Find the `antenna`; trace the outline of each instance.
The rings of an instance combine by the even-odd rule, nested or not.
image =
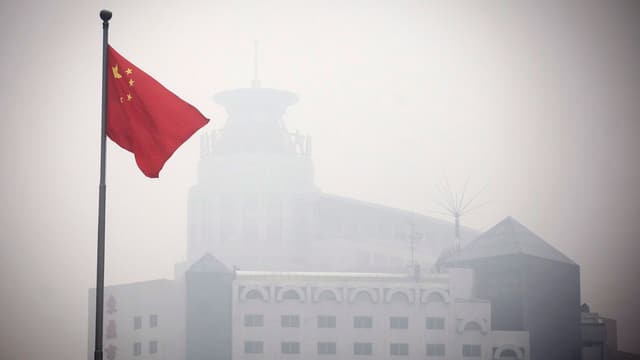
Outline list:
[[[260,86],[259,76],[258,69],[258,47],[259,43],[256,39],[254,42],[254,74],[252,82],[252,87],[255,88],[259,88]]]
[[[410,251],[411,267],[415,267],[415,250],[416,242],[422,239],[423,234],[416,231],[416,225],[414,221],[414,214],[412,213],[409,223],[409,228],[410,226],[409,232],[407,235],[409,241]]]
[[[414,221],[414,213],[411,213],[410,221],[409,223],[410,227],[410,231],[408,234],[409,243],[410,247],[410,256],[411,262],[410,266],[413,271],[413,275],[417,282],[420,277],[420,267],[415,262],[415,248],[416,242],[422,239],[423,235],[422,233],[416,231],[416,225]]]
[[[411,263],[410,263],[412,267],[415,266],[415,261],[414,257],[415,249],[415,240],[417,240],[414,235],[415,233],[415,224],[412,220],[410,223],[410,231],[409,235],[410,245],[410,255]]]
[[[442,200],[435,200],[445,212],[445,215],[453,216],[455,224],[455,238],[454,251],[460,251],[460,218],[485,205],[486,203],[475,205],[475,202],[480,194],[485,190],[486,185],[472,196],[468,197],[467,193],[470,177],[467,178],[461,192],[454,192],[445,176],[444,184],[438,187]]]

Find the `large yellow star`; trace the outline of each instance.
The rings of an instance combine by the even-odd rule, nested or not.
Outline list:
[[[134,85],[135,81],[132,79],[130,79],[129,82],[128,81],[130,87]]]
[[[112,67],[113,74],[114,78],[118,79],[123,77],[119,74],[118,69],[118,65],[116,65]]]
[[[127,68],[125,72],[127,75],[131,75],[132,73],[132,72],[131,68]]]

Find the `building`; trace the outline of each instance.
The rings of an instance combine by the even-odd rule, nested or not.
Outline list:
[[[581,305],[581,327],[582,349],[582,360],[612,360],[618,358],[617,337],[617,325],[615,320],[600,316],[598,313],[592,312],[587,304]]]
[[[493,331],[491,327],[490,302],[472,298],[472,271],[457,269],[449,272],[415,275],[379,273],[238,272],[232,288],[233,305],[233,359],[279,359],[286,356],[304,359],[347,359],[360,356],[372,359],[404,358],[409,359],[529,359],[528,332]]]
[[[529,335],[527,331],[497,331],[492,328],[490,302],[473,297],[473,271],[466,269],[452,269],[439,273],[377,273],[232,271],[212,256],[206,254],[180,278],[173,280],[161,280],[107,287],[104,292],[108,300],[105,312],[105,359],[110,360],[135,359],[181,360],[278,359],[350,359],[355,356],[365,359],[465,359],[474,360],[513,359],[526,360],[530,358]],[[92,336],[88,358],[92,357]]]
[[[103,341],[104,359],[109,360],[138,359],[176,360],[185,358],[186,345],[185,338],[185,290],[184,281],[161,279],[106,287],[105,292]],[[91,289],[89,295],[88,360],[94,359],[95,317],[95,289]]]
[[[313,271],[404,271],[411,263],[410,238],[421,238],[413,247],[415,261],[424,265],[434,263],[442,250],[454,244],[454,227],[451,223],[407,211],[322,192],[314,183],[311,137],[294,132],[289,132],[284,124],[284,116],[288,107],[296,103],[299,97],[287,91],[259,87],[255,80],[253,87],[225,91],[215,96],[215,100],[227,110],[228,118],[223,128],[203,135],[201,141],[201,158],[198,168],[198,181],[190,190],[188,202],[188,259],[182,266],[183,271],[206,253],[212,253],[227,266],[246,269]],[[470,229],[462,228],[461,237],[464,244],[478,234]]]
[[[391,356],[391,351],[407,358],[426,358],[428,344],[432,354],[444,354],[440,359],[485,359],[504,358],[540,360],[579,359],[582,349],[580,329],[579,266],[510,217],[480,236],[473,229],[461,228],[462,251],[447,252],[455,243],[454,224],[407,211],[322,192],[314,183],[311,138],[287,131],[283,121],[287,108],[299,100],[290,92],[259,87],[256,80],[253,87],[222,92],[214,98],[225,108],[229,116],[224,128],[202,135],[197,183],[190,189],[188,201],[187,261],[176,265],[175,279],[111,286],[106,290],[107,300],[118,305],[105,312],[105,346],[107,359],[211,359],[211,353],[221,359],[282,358],[312,358],[319,355],[350,359],[354,352],[369,353],[371,358]],[[322,335],[337,332],[318,329],[317,321],[327,321],[345,331],[345,337],[331,339]],[[371,317],[372,329],[360,331],[353,327],[356,317]],[[436,303],[424,299],[424,294],[438,288],[444,300]],[[446,328],[433,332],[426,330],[426,319],[432,317]],[[298,322],[299,328],[282,329],[283,322]],[[93,345],[93,324],[89,324],[90,350]],[[252,298],[250,287],[264,288]],[[336,314],[323,314],[330,304]],[[400,325],[407,329],[391,328],[391,321]],[[93,298],[91,294],[89,312],[93,314]],[[336,300],[322,300],[331,293]],[[286,321],[276,316],[291,315]],[[282,289],[296,289],[285,295]],[[297,313],[284,313],[286,307]]]
[[[580,319],[580,282],[578,265],[514,219],[508,217],[478,237],[459,252],[445,261],[445,266],[472,268],[476,275],[476,296],[491,301],[492,307],[492,322],[494,329],[509,331],[526,331],[530,332],[531,360],[557,360],[580,359],[581,348]]]

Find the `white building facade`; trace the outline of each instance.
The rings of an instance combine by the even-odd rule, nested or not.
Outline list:
[[[108,360],[134,359],[139,360],[169,360],[184,359],[185,349],[185,293],[184,282],[164,279],[156,280],[106,287],[103,320],[103,359]],[[95,318],[95,290],[91,289],[89,295],[88,360],[94,358]]]
[[[233,359],[390,359],[528,359],[529,347],[527,332],[495,332],[491,330],[491,307],[488,301],[472,299],[472,271],[453,268],[449,273],[433,273],[416,277],[402,274],[237,272],[233,285]]]
[[[390,359],[456,359],[473,360],[510,359],[529,360],[529,333],[519,331],[491,331],[491,307],[489,302],[473,298],[473,272],[466,269],[451,269],[444,273],[415,274],[241,271],[227,273],[231,279],[229,288],[220,288],[220,283],[208,282],[209,289],[189,289],[195,287],[202,287],[201,283],[191,283],[183,277],[176,280],[160,280],[106,287],[104,343],[106,360],[141,359],[173,360],[220,359]],[[194,299],[201,290],[228,295],[230,307],[206,301],[218,313],[211,315],[206,309],[193,311],[193,304],[202,303],[202,298]],[[93,324],[90,320],[89,360],[93,357]],[[219,344],[217,350],[197,348],[211,343]],[[220,316],[230,317],[229,326],[220,321]],[[220,266],[210,272],[219,272]],[[89,308],[90,319],[94,310]]]

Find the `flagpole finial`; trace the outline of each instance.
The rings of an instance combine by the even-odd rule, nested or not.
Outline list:
[[[101,10],[100,13],[100,17],[104,22],[108,22],[112,17],[112,12],[111,12],[107,10]]]

